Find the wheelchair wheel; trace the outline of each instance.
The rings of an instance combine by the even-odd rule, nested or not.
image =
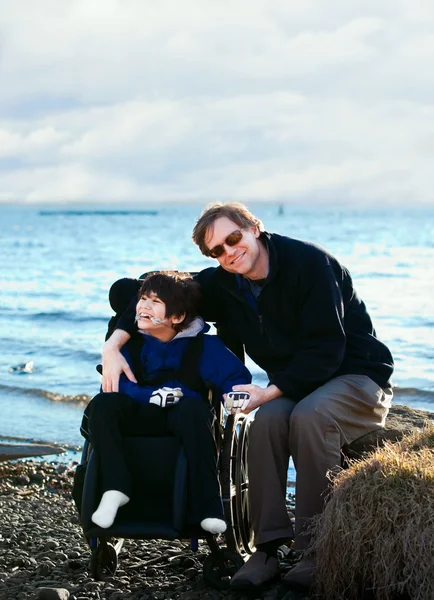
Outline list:
[[[249,483],[247,458],[249,441],[249,431],[253,420],[248,414],[243,420],[240,428],[237,449],[235,467],[235,495],[236,521],[243,546],[246,553],[252,554],[254,548],[253,533],[251,521],[249,498]]]
[[[117,553],[115,547],[110,543],[103,542],[98,544],[93,550],[90,561],[90,570],[93,578],[98,581],[103,581],[106,577],[114,575],[117,569],[118,561]]]
[[[237,521],[235,475],[236,461],[239,439],[239,434],[244,415],[229,415],[226,420],[224,431],[223,441],[220,458],[220,479],[225,520],[227,524],[227,529],[224,535],[226,544],[229,549],[235,552],[242,552],[242,541],[240,532]]]
[[[239,553],[226,549],[220,549],[217,553],[213,553],[207,556],[203,565],[203,575],[205,583],[210,586],[217,589],[224,590],[229,588],[231,577],[243,566],[244,562],[243,559]]]

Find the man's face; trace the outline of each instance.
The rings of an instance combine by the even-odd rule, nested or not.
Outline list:
[[[266,271],[267,257],[265,248],[259,240],[259,229],[255,226],[242,229],[242,236],[239,242],[232,247],[225,243],[227,236],[236,231],[241,229],[235,222],[226,217],[220,217],[213,223],[213,228],[209,228],[205,237],[205,243],[208,249],[212,249],[222,244],[224,250],[223,254],[216,259],[225,270],[233,273],[237,273],[247,277],[258,279],[266,276]],[[265,264],[263,264],[264,255],[265,253]]]

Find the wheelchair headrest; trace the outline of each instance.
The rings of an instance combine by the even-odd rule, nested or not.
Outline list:
[[[122,314],[128,307],[132,299],[137,296],[142,283],[141,279],[123,278],[116,281],[111,287],[109,293],[109,302],[111,307],[116,314]]]

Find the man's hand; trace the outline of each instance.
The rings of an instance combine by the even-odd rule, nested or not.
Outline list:
[[[102,386],[103,392],[119,392],[119,380],[122,373],[124,373],[130,381],[138,383],[131,369],[123,355],[121,354],[120,349],[130,338],[129,334],[122,330],[116,330],[103,346],[102,355],[103,370],[102,377]]]
[[[183,395],[181,388],[174,388],[164,387],[154,391],[151,396],[149,402],[161,407],[162,408],[169,407],[177,403]]]
[[[240,412],[248,414],[263,404],[273,399],[282,395],[282,392],[274,385],[270,385],[266,389],[254,384],[239,384],[241,385],[236,385],[232,388],[234,392],[247,392],[250,396],[250,400],[247,405]]]

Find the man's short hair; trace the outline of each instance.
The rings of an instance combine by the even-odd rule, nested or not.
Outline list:
[[[201,297],[200,290],[200,285],[192,279],[191,273],[171,271],[158,271],[147,275],[142,284],[138,294],[139,299],[144,296],[149,296],[153,293],[157,295],[166,305],[166,317],[179,317],[185,313],[185,319],[181,323],[173,325],[176,331],[181,331],[189,326],[189,325],[199,314],[200,301]]]
[[[219,218],[226,217],[234,222],[241,228],[246,228],[254,226],[258,227],[259,231],[264,231],[263,223],[248,210],[243,204],[234,202],[228,203],[214,203],[207,206],[202,212],[194,227],[192,235],[193,242],[198,245],[202,253],[207,257],[209,250],[205,243],[205,238],[209,229],[212,231],[214,222]]]

